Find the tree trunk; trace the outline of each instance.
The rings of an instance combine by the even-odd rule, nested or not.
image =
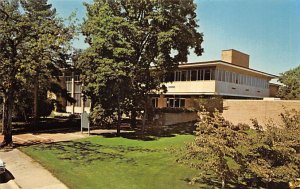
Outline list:
[[[146,122],[148,115],[148,98],[146,95],[145,100],[144,113],[142,121],[142,135],[144,135],[145,131]]]
[[[4,94],[4,100],[3,105],[4,103],[3,110],[3,130],[2,132],[4,136],[4,140],[2,142],[1,146],[11,145],[13,143],[12,138],[12,116],[13,110],[14,96],[13,92],[9,92],[6,94]]]
[[[136,128],[137,127],[137,123],[136,119],[137,115],[136,110],[132,110],[131,113],[131,126],[132,128]]]
[[[118,95],[118,116],[117,131],[117,136],[120,136],[120,132],[121,122],[122,116],[121,118],[122,115],[121,114],[120,99],[120,95]]]
[[[38,92],[39,88],[38,75],[35,79],[34,84],[34,107],[33,122],[33,130],[36,130],[37,129],[39,120],[37,119],[39,119],[38,110]]]

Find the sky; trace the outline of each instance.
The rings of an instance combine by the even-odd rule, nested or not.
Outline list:
[[[191,53],[188,59],[189,62],[194,62],[216,60],[221,60],[221,51],[227,49],[235,49],[250,55],[250,68],[277,75],[288,70],[296,67],[300,65],[300,0],[253,0],[249,1],[243,0],[194,0],[197,5],[197,18],[199,27],[198,31],[204,33],[204,41],[202,45],[204,49],[203,55],[199,57]],[[85,17],[86,11],[83,2],[92,3],[92,0],[48,0],[57,11],[58,15],[65,18],[69,16],[72,12],[77,11],[77,17],[80,21]],[[82,36],[79,40],[74,42],[74,47],[79,48],[86,48]]]

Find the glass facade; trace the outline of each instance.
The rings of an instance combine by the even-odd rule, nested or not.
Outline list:
[[[180,81],[190,81],[209,80],[214,80],[244,85],[267,89],[269,88],[269,84],[268,80],[248,75],[238,73],[224,70],[220,69],[210,68],[204,68],[200,69],[196,69],[188,70],[176,71],[173,73],[169,74],[165,81],[167,82]]]

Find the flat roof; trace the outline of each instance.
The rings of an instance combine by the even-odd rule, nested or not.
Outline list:
[[[236,68],[243,70],[249,71],[255,73],[267,76],[268,77],[275,78],[279,77],[278,76],[264,72],[249,68],[244,67],[234,64],[220,60],[212,60],[214,61],[197,62],[187,63],[179,64],[178,67],[179,68],[191,67],[202,66],[221,65],[219,64],[223,65]]]

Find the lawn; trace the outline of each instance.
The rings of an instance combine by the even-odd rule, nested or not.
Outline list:
[[[145,141],[122,138],[106,138],[97,136],[75,141],[35,145],[21,148],[21,150],[39,162],[69,187],[72,189],[94,189],[98,188],[113,189],[166,189],[170,188],[174,189],[195,188],[199,188],[199,185],[189,185],[185,180],[194,176],[198,172],[183,165],[178,164],[171,149],[177,148],[185,145],[185,143],[193,140],[194,136],[188,135],[176,135],[178,136],[161,138],[157,140]]]

